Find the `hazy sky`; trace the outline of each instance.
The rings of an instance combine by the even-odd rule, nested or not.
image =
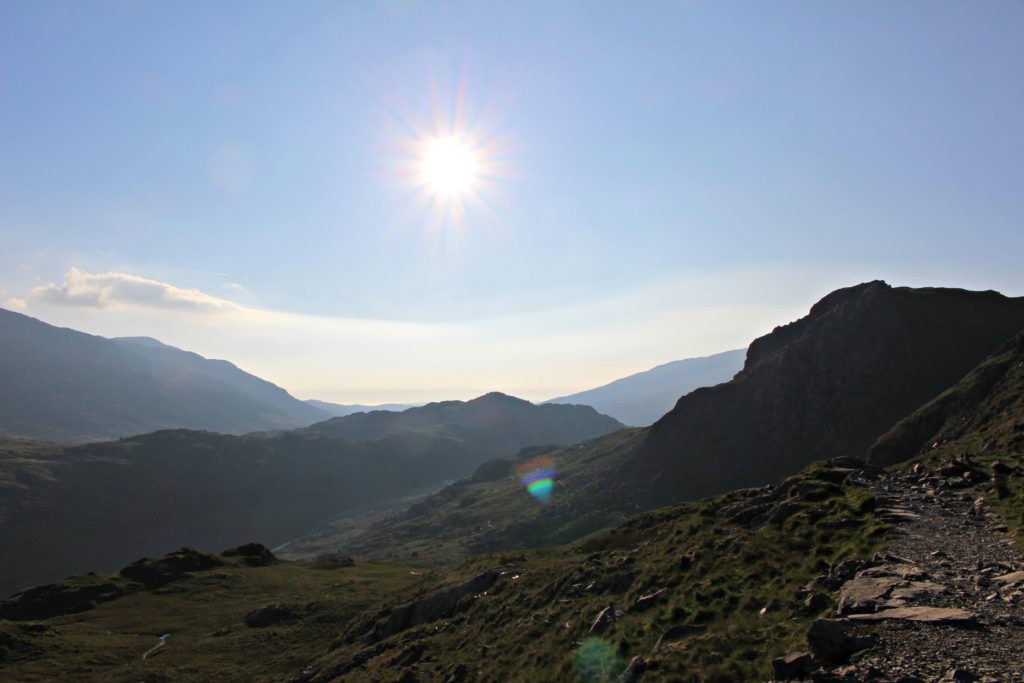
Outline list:
[[[0,1],[0,303],[50,322],[104,335],[148,335],[207,356],[227,358],[305,398],[370,402],[470,397],[495,388],[536,400],[583,389],[671,360],[734,348],[802,314],[829,289],[879,277],[894,284],[960,286],[1024,295],[1024,2],[1008,2],[336,2]],[[481,174],[472,192],[443,204],[417,184],[416,154],[426,139],[454,134],[470,142]]]

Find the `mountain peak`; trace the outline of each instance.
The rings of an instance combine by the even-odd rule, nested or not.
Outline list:
[[[532,402],[497,391],[492,391],[473,399],[472,399],[466,403],[489,402],[501,402],[511,404],[528,404]]]

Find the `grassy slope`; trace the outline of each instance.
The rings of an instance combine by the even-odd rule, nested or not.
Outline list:
[[[380,519],[379,515],[358,520],[341,520],[289,546],[288,553],[297,556],[309,556],[328,549],[341,547],[352,554],[377,560],[400,561],[422,566],[439,566],[459,561],[480,553],[563,544],[626,519],[641,508],[635,501],[601,496],[599,490],[587,495],[602,472],[614,467],[622,453],[633,448],[646,433],[644,429],[627,429],[598,439],[545,453],[555,460],[558,470],[557,486],[550,506],[538,507],[522,486],[515,472],[515,462],[507,461],[505,470],[494,475],[461,480],[402,512]]]
[[[599,532],[572,546],[477,557],[458,566],[433,570],[420,578],[406,568],[382,565],[326,570],[288,563],[262,568],[228,567],[200,573],[156,591],[147,591],[101,604],[93,610],[43,621],[56,632],[18,636],[32,645],[2,672],[15,680],[87,680],[110,675],[109,680],[278,680],[312,662],[320,670],[343,664],[371,645],[381,651],[344,680],[395,680],[408,660],[415,659],[421,680],[442,680],[459,662],[467,665],[480,680],[608,680],[595,670],[619,673],[631,655],[649,655],[660,634],[675,623],[703,623],[709,626],[705,634],[669,647],[653,657],[662,667],[645,675],[645,680],[733,680],[767,677],[770,660],[799,642],[812,615],[804,614],[795,591],[838,559],[869,554],[879,545],[882,530],[872,514],[873,500],[864,490],[848,483],[832,486],[844,473],[816,464],[797,479],[818,482],[809,498],[792,497],[788,516],[755,530],[727,521],[723,507],[764,491],[748,491],[643,514],[612,531]],[[503,578],[484,594],[462,598],[455,615],[371,643],[366,636],[390,607],[492,568],[513,567],[519,579]],[[301,613],[304,605],[315,601],[320,607],[293,622],[264,629],[248,629],[241,621],[246,611],[270,602],[290,603]],[[611,603],[626,615],[599,638],[580,645],[597,613]],[[635,609],[636,598],[660,588],[668,589],[652,609]],[[139,658],[164,633],[173,633],[164,651],[145,662]],[[828,521],[857,518],[859,525],[839,530],[826,530]],[[761,617],[758,610],[775,601],[780,608]],[[0,633],[19,628],[16,622],[0,622]],[[581,662],[581,651],[595,661]]]
[[[826,493],[813,499],[792,498],[793,510],[775,523],[753,530],[727,521],[721,513],[724,507],[757,492],[747,491],[643,514],[611,531],[597,533],[572,546],[476,558],[454,570],[438,570],[431,579],[437,586],[499,565],[514,568],[520,579],[502,579],[487,593],[462,599],[456,616],[400,633],[384,641],[385,650],[344,680],[390,680],[396,676],[394,658],[412,645],[422,650],[417,674],[424,680],[439,680],[460,661],[481,680],[613,680],[632,656],[643,655],[661,667],[644,675],[644,680],[760,680],[770,676],[770,661],[799,643],[813,615],[805,614],[795,592],[837,560],[870,554],[880,546],[883,529],[873,517],[873,499],[865,490],[847,483],[834,487],[822,484]],[[342,664],[368,645],[362,636],[371,629],[372,616],[349,631],[355,640],[315,663],[319,669]],[[682,623],[707,624],[706,633],[651,654],[656,641],[669,626]],[[598,639],[587,642],[587,631],[599,611],[612,604],[626,614]],[[798,481],[835,481],[842,473],[817,464],[798,476]],[[642,611],[634,606],[637,598],[661,588],[668,589],[654,607]],[[608,664],[605,672],[589,671],[582,660],[588,654]],[[825,529],[829,521],[857,519],[858,525],[839,530]],[[778,609],[761,616],[760,609],[777,601]]]
[[[370,604],[421,579],[406,568],[393,565],[360,564],[355,567],[330,569],[287,563],[264,567],[250,567],[235,563],[194,574],[156,590],[136,592],[80,613],[60,616],[40,622],[0,622],[0,644],[5,633],[22,643],[11,649],[5,662],[0,647],[0,679],[23,681],[149,681],[194,680],[279,681],[291,675],[307,661],[321,653],[344,623]],[[280,625],[251,629],[242,621],[246,613],[269,603],[280,603],[303,615],[299,619]],[[109,581],[110,577],[83,576],[68,581],[74,586]],[[164,634],[171,634],[164,647],[143,661],[142,656]],[[25,624],[41,623],[49,628],[39,633],[25,633]]]

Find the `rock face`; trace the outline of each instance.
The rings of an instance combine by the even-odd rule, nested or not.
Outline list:
[[[961,290],[893,288],[883,282],[871,282],[833,292],[814,305],[807,316],[751,343],[744,368],[731,382],[697,390],[681,398],[675,408],[652,426],[645,444],[617,470],[617,478],[626,483],[647,484],[643,498],[654,503],[670,503],[770,483],[816,460],[839,456],[859,457],[893,424],[953,384],[1024,327],[1024,298],[1011,299],[992,292],[969,292]]]
[[[777,681],[784,681],[803,680],[807,679],[816,667],[812,655],[807,652],[797,652],[776,659],[772,661],[773,679]]]
[[[947,390],[897,423],[872,445],[866,458],[871,462],[885,467],[911,458],[934,444],[957,438],[963,432],[990,421],[993,415],[986,410],[986,402],[1004,386],[1024,356],[1024,332],[1020,332],[1005,342],[1000,349]],[[996,460],[992,465],[996,475],[1012,475],[1016,469]],[[955,474],[960,475],[969,468],[962,467]]]

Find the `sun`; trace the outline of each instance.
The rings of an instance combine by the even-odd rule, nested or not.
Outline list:
[[[420,173],[422,183],[434,193],[443,197],[453,198],[463,195],[472,190],[478,178],[478,159],[473,149],[464,141],[457,137],[440,137],[426,141],[422,147],[420,159]]]

